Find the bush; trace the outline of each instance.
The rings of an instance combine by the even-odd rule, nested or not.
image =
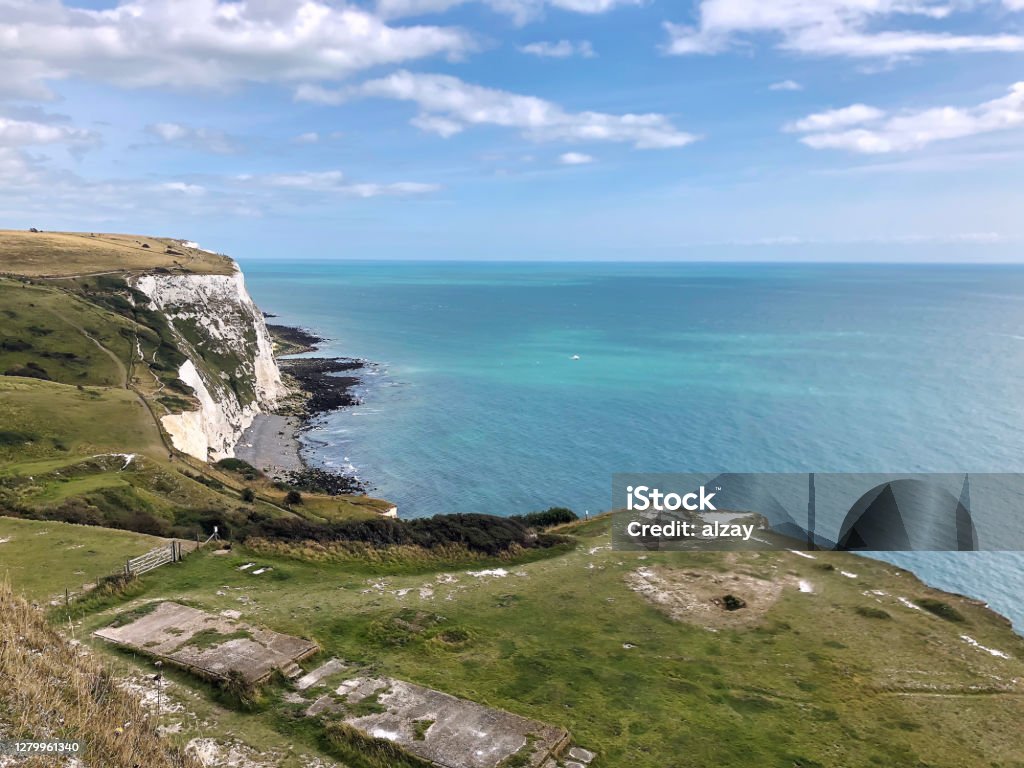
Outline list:
[[[379,518],[320,523],[295,518],[275,517],[252,522],[245,527],[245,536],[290,542],[310,541],[322,544],[338,542],[359,542],[377,548],[413,546],[429,549],[439,549],[452,544],[459,545],[474,552],[495,556],[516,548],[531,548],[552,546],[563,541],[559,536],[536,536],[519,520],[476,514],[453,514],[404,521],[388,518]]]
[[[4,371],[4,375],[39,379],[48,381],[52,380],[48,372],[43,368],[34,362],[29,362],[22,366],[15,366]]]
[[[890,614],[883,609],[872,606],[858,606],[855,610],[857,614],[865,618],[880,619],[891,619]]]
[[[570,509],[562,507],[552,507],[547,510],[514,517],[513,519],[520,521],[528,527],[543,528],[547,528],[576,521],[580,518]]]
[[[236,458],[225,458],[218,461],[215,466],[221,469],[242,474],[255,473],[256,469],[253,465],[243,460]]]
[[[250,488],[244,488],[241,492],[241,499],[247,503],[251,503],[256,499],[254,491]]]
[[[943,619],[953,622],[962,622],[966,621],[965,617],[957,610],[945,602],[931,598],[923,598],[916,601],[921,608]]]
[[[292,505],[301,504],[302,502],[302,497],[300,492],[296,490],[292,489],[287,492],[285,499],[286,504]]]

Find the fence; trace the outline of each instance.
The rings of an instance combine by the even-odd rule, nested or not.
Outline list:
[[[137,557],[126,560],[119,574],[109,574],[101,577],[94,583],[83,584],[81,590],[72,591],[69,587],[64,589],[63,602],[65,606],[69,605],[72,599],[88,593],[99,583],[112,576],[122,576],[128,578],[133,578],[146,573],[166,564],[181,561],[188,552],[195,552],[212,541],[221,539],[215,528],[215,532],[203,542],[197,536],[194,544],[183,540],[173,540]],[[58,595],[49,603],[53,605],[59,605],[62,596]]]
[[[166,564],[181,561],[184,557],[183,542],[178,540],[172,540],[168,544],[159,546],[140,556],[126,560],[123,573],[128,577],[139,576]],[[214,539],[219,538],[216,532],[205,541],[201,543],[197,539],[192,551],[197,550]]]

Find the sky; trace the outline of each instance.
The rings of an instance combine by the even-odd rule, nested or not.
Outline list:
[[[646,260],[927,260],[1024,261],[1024,0],[240,0],[95,0],[0,0],[0,227],[129,232],[176,237],[243,258]]]

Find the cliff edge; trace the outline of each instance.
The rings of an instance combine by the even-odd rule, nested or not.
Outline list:
[[[178,274],[145,274],[131,278],[130,285],[149,299],[151,308],[163,314],[181,352],[186,358],[177,369],[178,379],[192,389],[199,408],[162,416],[161,422],[176,449],[203,460],[217,460],[233,456],[235,443],[257,414],[273,409],[288,392],[272,352],[272,344],[263,316],[246,291],[243,274],[237,267],[232,275]]]

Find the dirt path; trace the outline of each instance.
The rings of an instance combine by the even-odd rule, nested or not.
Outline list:
[[[114,364],[123,383],[121,387],[128,390],[129,386],[128,369],[117,355],[98,340],[88,333],[86,329],[71,320],[57,310],[51,308],[49,311],[63,322],[83,335],[107,356],[111,359]]]

